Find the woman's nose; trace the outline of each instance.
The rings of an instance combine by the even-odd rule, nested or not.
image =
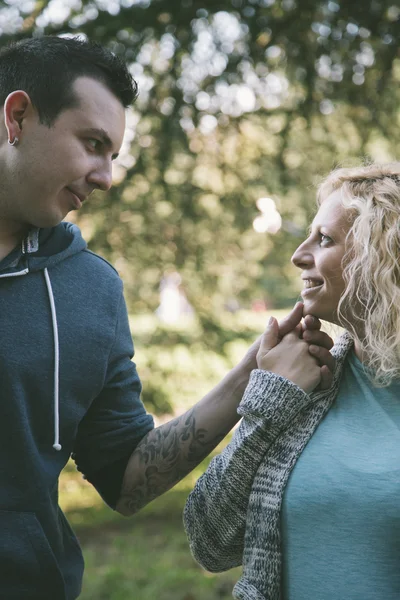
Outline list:
[[[306,240],[298,247],[292,256],[291,260],[294,265],[300,269],[304,269],[310,267],[313,263],[313,256],[308,245]]]

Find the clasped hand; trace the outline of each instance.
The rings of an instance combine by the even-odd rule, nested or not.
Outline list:
[[[261,337],[261,341],[256,357],[258,368],[275,373],[291,381],[307,393],[311,392],[318,388],[322,390],[329,389],[332,383],[333,372],[335,367],[335,360],[329,351],[333,345],[332,339],[324,332],[320,331],[321,324],[318,319],[310,315],[305,317],[302,325],[303,303],[297,303],[291,313],[278,324],[277,320],[272,316],[265,331]]]

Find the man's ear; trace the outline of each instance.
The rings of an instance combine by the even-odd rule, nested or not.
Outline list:
[[[27,93],[21,90],[16,90],[8,95],[4,104],[4,121],[8,136],[9,141],[13,142],[16,138],[19,139],[23,128],[23,122],[26,117],[27,113],[32,106],[31,101]]]

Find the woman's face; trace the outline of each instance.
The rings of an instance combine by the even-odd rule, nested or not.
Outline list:
[[[319,318],[337,324],[337,309],[339,300],[346,286],[342,276],[342,260],[345,253],[345,247],[346,237],[351,225],[348,215],[341,202],[341,190],[339,189],[327,197],[322,203],[312,223],[310,235],[297,249],[292,257],[292,263],[302,270],[301,277],[304,283],[304,287],[301,293],[304,304],[304,315],[311,314]]]

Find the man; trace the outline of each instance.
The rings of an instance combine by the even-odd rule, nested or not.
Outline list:
[[[111,507],[127,516],[174,485],[213,449],[238,420],[236,409],[254,366],[257,343],[216,388],[185,414],[156,429],[140,400],[140,382],[132,361],[133,351],[121,281],[109,263],[88,251],[77,227],[62,221],[70,210],[78,209],[94,189],[108,190],[111,185],[111,165],[121,146],[125,124],[125,108],[135,99],[136,87],[125,65],[105,49],[78,39],[43,38],[25,40],[0,52],[0,101],[4,110],[4,121],[0,129],[0,324],[1,333],[0,358],[1,406],[0,411],[0,597],[9,600],[72,600],[80,596],[83,562],[79,546],[58,504],[58,477],[72,453],[78,467]],[[319,332],[316,319],[305,336],[319,362],[332,368],[329,337]],[[281,326],[281,337],[300,322],[303,308],[299,304]],[[330,376],[322,369],[322,386],[330,385]]]

